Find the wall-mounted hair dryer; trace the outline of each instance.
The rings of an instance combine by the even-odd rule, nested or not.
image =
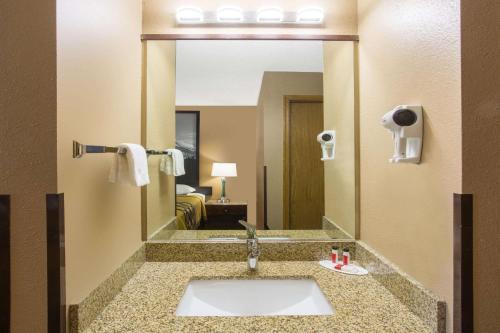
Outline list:
[[[322,150],[322,156],[321,160],[324,161],[329,160],[333,160],[335,157],[336,135],[334,130],[326,130],[322,132],[317,136],[317,141],[321,144]]]
[[[423,127],[423,115],[421,106],[414,106],[400,105],[384,115],[381,122],[383,126],[392,132],[394,143],[394,155],[388,160],[392,163],[419,163],[421,158]]]

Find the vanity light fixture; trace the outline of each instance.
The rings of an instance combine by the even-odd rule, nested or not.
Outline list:
[[[221,23],[239,23],[243,22],[244,18],[242,9],[237,7],[231,7],[227,6],[229,7],[222,7],[217,10],[217,21]]]
[[[319,24],[323,22],[324,17],[324,13],[322,9],[321,8],[313,7],[307,7],[309,8],[304,8],[298,11],[297,14],[297,18],[296,22],[302,24]]]
[[[259,10],[257,14],[257,22],[260,23],[280,23],[282,22],[284,18],[284,14],[282,9],[278,7],[267,7]]]
[[[176,14],[176,18],[178,23],[188,24],[201,23],[204,21],[204,17],[203,12],[202,10],[196,7],[182,7],[177,10]]]

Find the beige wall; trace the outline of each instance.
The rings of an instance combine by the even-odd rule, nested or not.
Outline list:
[[[359,152],[357,139],[359,135],[358,131],[359,119],[356,90],[358,82],[356,82],[357,76],[355,64],[357,57],[357,44],[353,42],[325,42],[323,46],[324,52],[324,127],[327,131],[331,129],[336,130],[336,138],[337,142],[335,160],[324,162],[325,170],[325,216],[335,223],[352,237],[358,236],[359,226]]]
[[[292,28],[288,26],[284,28],[273,28],[268,27],[260,28],[245,26],[243,28],[223,26],[216,27],[204,25],[186,28],[179,25],[175,22],[175,12],[179,7],[186,6],[186,2],[181,0],[172,0],[168,1],[160,0],[146,0],[142,2],[144,7],[143,22],[143,33],[147,34],[162,33],[268,33],[284,33],[289,34],[302,33],[309,34],[313,33],[318,34],[356,34],[357,30],[357,18],[356,13],[357,5],[357,1],[349,0],[317,0],[312,4],[310,0],[276,0],[271,3],[275,6],[280,6],[286,11],[296,11],[304,7],[314,5],[323,8],[325,12],[325,23],[319,27],[303,25],[297,28]],[[188,5],[197,6],[205,11],[213,12],[220,6],[228,5],[227,1],[223,0],[205,1],[207,0],[191,0]],[[229,4],[239,6],[245,11],[256,11],[263,6],[269,5],[269,3],[252,0],[233,0]]]
[[[118,0],[94,2],[80,1],[58,1],[58,70],[57,77],[58,99],[57,103],[58,113],[58,191],[65,193],[66,239],[66,266],[67,304],[78,303],[106,278],[141,246],[140,201],[140,188],[109,183],[107,179],[113,154],[90,154],[78,159],[72,159],[72,139],[89,144],[116,145],[122,142],[140,143],[141,105],[141,45],[139,37],[141,30],[141,3],[137,1],[126,1]]]
[[[143,97],[143,118],[142,143],[145,147],[162,150],[175,147],[175,72],[176,46],[174,41],[149,41],[144,43],[144,56]],[[143,219],[147,226],[147,238],[175,217],[175,177],[167,175],[159,170],[159,164],[161,157],[153,155],[148,157],[150,184],[142,189]]]
[[[500,42],[500,2],[491,0],[485,1],[463,0],[461,4],[462,36],[461,40],[462,56],[462,115],[463,192],[474,194],[474,326],[474,332],[483,333],[499,331],[500,323],[499,311],[500,307],[500,290],[499,286],[500,266],[500,156],[497,151],[500,146]]]
[[[70,143],[73,138],[96,144],[140,141],[140,48],[137,36],[140,32],[140,2],[109,1],[89,4],[85,1],[59,2],[58,15],[58,159],[55,147],[56,131],[55,0],[1,2],[0,13],[9,13],[0,20],[1,57],[4,65],[0,81],[0,107],[3,111],[0,126],[0,147],[2,151],[0,183],[3,192],[12,194],[12,332],[44,332],[46,327],[45,264],[45,192],[66,191],[68,303],[79,301],[140,245],[140,195],[138,189],[119,187],[105,183],[111,156],[87,156],[80,160],[70,160]],[[361,138],[362,216],[361,238],[444,298],[451,308],[451,192],[461,192],[460,79],[458,2],[420,1],[359,0],[361,102],[360,107]],[[465,0],[462,4],[462,66],[464,191],[475,193],[476,249],[476,332],[489,332],[497,328],[498,289],[490,275],[499,272],[490,253],[498,253],[498,192],[497,180],[498,160],[490,147],[498,147],[497,133],[498,85],[498,24],[498,2]],[[425,110],[424,158],[421,165],[388,165],[387,160],[392,150],[390,136],[377,124],[381,115],[399,103],[423,103]],[[172,20],[173,11],[181,2],[145,1],[144,33],[199,32],[195,29],[177,29]],[[356,33],[356,1],[343,0],[332,3],[326,29],[288,29],[286,33],[310,32]],[[204,28],[201,32],[239,32],[235,29]],[[273,32],[277,31],[245,28],[245,32]],[[59,164],[59,187],[56,186],[56,159]],[[443,264],[431,268],[426,264],[432,260]],[[170,18],[163,21],[162,11]]]
[[[11,194],[11,332],[46,332],[46,243],[45,194],[57,192],[56,119],[56,27],[55,0],[31,1],[0,1],[0,57],[1,61],[0,78],[0,194]]]
[[[283,168],[284,104],[284,96],[289,95],[323,95],[323,73],[317,73],[269,72],[265,72],[263,78],[259,100],[259,110],[262,114],[263,138],[263,162],[267,167],[267,172],[268,224],[271,229],[283,229]],[[262,168],[259,164],[258,171]]]
[[[429,0],[421,1],[359,0],[359,13],[360,125],[361,141],[361,239],[385,256],[424,285],[446,300],[448,307],[448,327],[451,332],[453,264],[452,241],[452,192],[461,192],[461,155],[460,30],[458,1],[445,2]],[[388,164],[393,148],[391,134],[380,125],[380,117],[398,104],[421,104],[424,108],[424,135],[422,164]]]
[[[255,137],[257,116],[256,107],[246,106],[183,106],[176,109],[180,111],[200,111],[200,186],[212,186],[213,190],[212,198],[219,198],[221,189],[220,178],[211,177],[212,162],[233,162],[237,164],[238,177],[232,178],[227,178],[226,189],[226,194],[233,202],[238,201],[248,202],[248,220],[251,224],[256,222],[256,163],[257,149]]]

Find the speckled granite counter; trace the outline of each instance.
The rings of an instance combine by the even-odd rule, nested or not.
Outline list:
[[[171,241],[182,240],[186,241],[195,240],[209,240],[214,238],[227,237],[246,237],[246,230],[177,230],[176,221],[174,219],[151,237],[150,241]],[[316,230],[257,230],[257,237],[287,237],[291,240],[317,240],[346,239],[354,238],[346,233],[326,217],[323,217],[322,225],[322,229]]]
[[[172,240],[205,240],[228,237],[235,237],[246,238],[246,230],[177,230],[163,229],[152,238],[151,241]],[[350,238],[339,230],[331,229],[333,230],[257,230],[257,237],[287,237],[293,240],[309,240],[307,239],[318,240],[345,239],[349,239]]]
[[[179,332],[323,332],[403,333],[407,332],[424,333],[432,331],[391,293],[371,276],[350,276],[332,272],[319,266],[317,262],[295,261],[266,262],[262,261],[257,274],[249,274],[245,262],[200,262],[196,263],[184,262],[146,262],[130,280],[122,290],[84,332],[135,332],[140,333]],[[314,278],[336,310],[336,314],[329,316],[287,316],[265,317],[175,317],[175,311],[187,284],[191,279],[206,278]]]

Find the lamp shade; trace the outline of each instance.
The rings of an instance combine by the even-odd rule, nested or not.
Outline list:
[[[236,177],[237,175],[236,163],[213,163],[212,167],[212,171],[211,175],[214,177]]]

